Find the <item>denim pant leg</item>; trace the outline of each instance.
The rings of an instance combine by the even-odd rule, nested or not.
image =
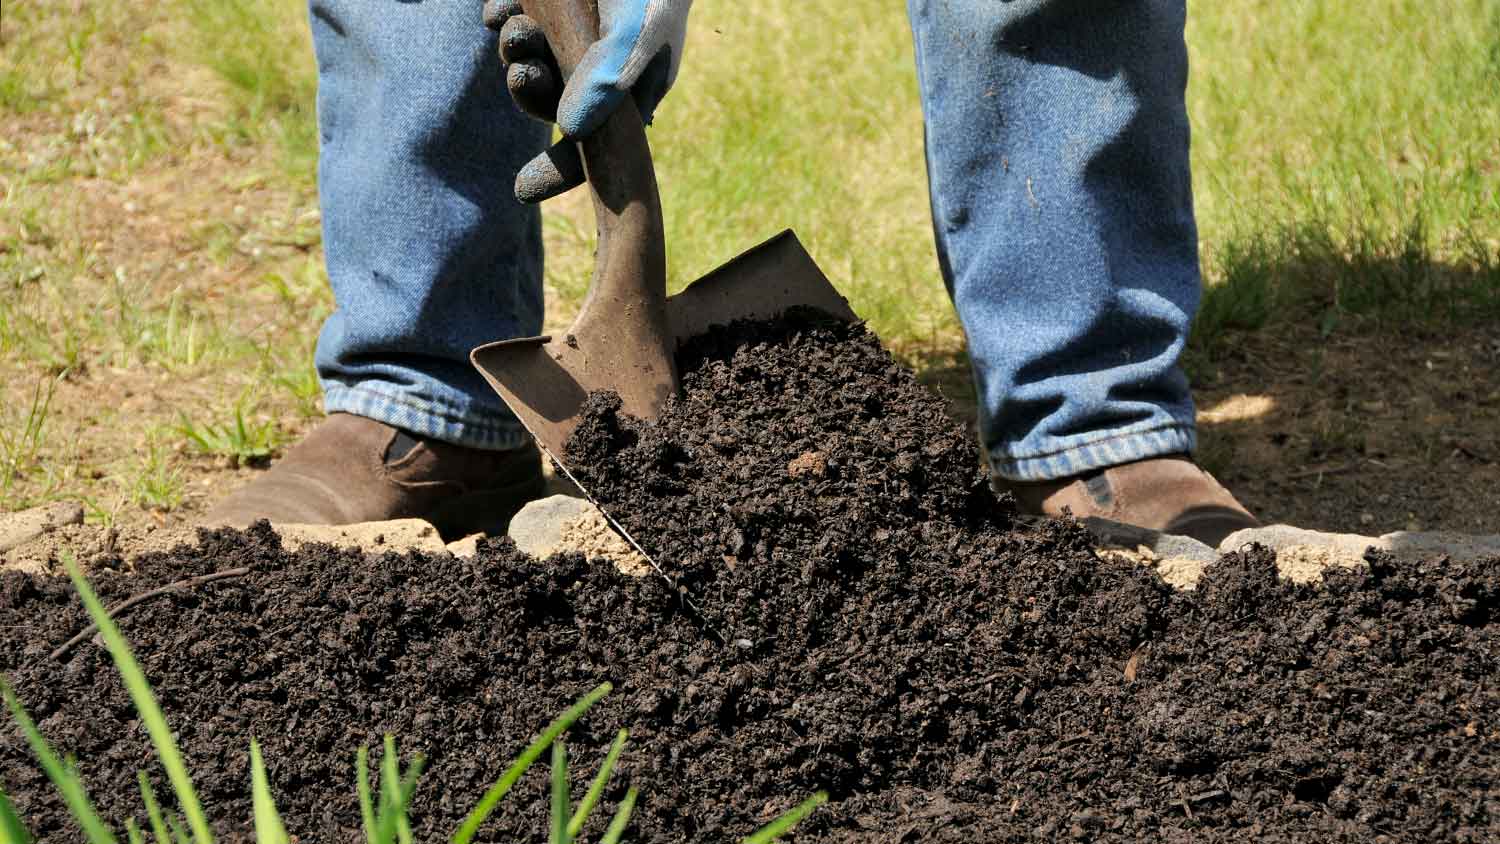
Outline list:
[[[542,251],[539,211],[520,205],[511,194],[514,175],[547,141],[548,128],[523,116],[508,99],[496,51],[496,36],[484,29],[478,2],[375,3],[368,0],[310,0],[309,9],[318,68],[319,182],[326,261],[337,306],[319,336],[316,358],[327,412],[348,411],[447,442],[488,449],[514,448],[527,440],[523,429],[468,362],[470,348],[491,340],[538,334],[542,318]]]
[[[1010,480],[1047,480],[1195,447],[1194,409],[1179,360],[1201,292],[1189,172],[1184,0],[909,0],[924,113],[932,211],[942,270],[968,339],[979,396],[982,437],[995,473]]]

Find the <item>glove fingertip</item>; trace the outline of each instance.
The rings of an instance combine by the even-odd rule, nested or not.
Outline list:
[[[536,62],[516,62],[506,69],[506,85],[513,102],[530,116],[548,123],[555,121],[557,104],[561,85],[555,73],[549,66]]]
[[[531,60],[555,61],[545,35],[539,24],[527,15],[518,15],[507,19],[500,31],[499,48],[502,61],[508,63]]]
[[[581,82],[566,87],[558,106],[558,124],[564,135],[573,138],[585,137],[604,123],[625,97],[625,93],[610,85],[601,85],[589,82]]]
[[[499,32],[506,20],[512,16],[521,14],[521,6],[518,0],[488,0],[483,4],[482,17],[485,26],[493,31]]]
[[[586,180],[581,158],[575,144],[567,140],[562,140],[528,162],[517,175],[514,185],[514,193],[518,201],[524,204],[535,204],[559,195],[580,185]]]

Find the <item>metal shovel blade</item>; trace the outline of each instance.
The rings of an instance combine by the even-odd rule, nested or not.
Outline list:
[[[601,390],[648,395],[676,389],[672,370],[618,365],[633,358],[626,350],[608,347],[619,335],[602,338],[572,332],[561,340],[548,336],[506,340],[479,347],[470,354],[474,364],[545,451],[566,470],[565,444],[576,427],[588,393]],[[667,320],[673,347],[716,326],[743,319],[773,319],[798,306],[814,307],[846,321],[856,319],[845,298],[837,291],[789,229],[746,252],[699,279],[666,302]]]

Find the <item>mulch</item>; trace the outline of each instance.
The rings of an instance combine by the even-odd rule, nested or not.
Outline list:
[[[429,762],[413,803],[417,840],[444,840],[488,785],[551,718],[604,679],[616,689],[565,737],[574,764],[591,771],[621,726],[632,732],[608,805],[632,783],[641,788],[631,841],[736,840],[820,788],[832,798],[799,828],[796,841],[1492,841],[1499,837],[1500,562],[1400,564],[1373,554],[1366,569],[1331,572],[1322,587],[1279,582],[1270,552],[1248,547],[1210,567],[1194,593],[1173,592],[1149,570],[1097,558],[1086,533],[1068,521],[1023,526],[976,472],[973,444],[864,328],[801,313],[779,323],[734,325],[683,349],[684,393],[654,426],[619,416],[609,395],[594,396],[568,461],[670,576],[633,579],[572,554],[537,562],[503,539],[482,542],[475,558],[306,548],[287,554],[268,527],[204,533],[198,546],[140,558],[127,575],[119,558],[95,559],[92,578],[108,604],[190,577],[244,566],[247,573],[140,602],[121,620],[170,720],[223,841],[250,841],[249,738],[260,739],[286,826],[305,841],[362,841],[353,775],[355,749],[389,734]],[[164,793],[166,783],[105,651],[87,639],[55,659],[52,652],[89,623],[64,579],[0,573],[0,667],[57,749],[72,753],[105,818],[143,817],[134,777],[144,768]],[[79,838],[13,725],[0,728],[0,784],[42,841]],[[524,778],[480,835],[482,841],[543,841],[547,822],[545,772],[539,766]]]

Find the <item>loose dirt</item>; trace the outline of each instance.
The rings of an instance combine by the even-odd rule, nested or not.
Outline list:
[[[1323,587],[1279,581],[1271,555],[1251,548],[1209,568],[1193,593],[1177,593],[1142,566],[1100,559],[1075,524],[1020,528],[974,472],[971,442],[862,329],[805,318],[776,326],[741,326],[683,350],[684,394],[654,427],[620,417],[600,395],[572,452],[589,486],[677,581],[629,577],[573,554],[536,562],[504,540],[481,541],[474,559],[413,553],[370,556],[313,545],[288,554],[268,528],[204,534],[201,546],[141,558],[132,577],[112,573],[117,557],[97,560],[95,580],[109,603],[185,577],[243,566],[250,573],[139,604],[123,620],[226,840],[249,840],[248,739],[260,738],[287,827],[314,841],[358,841],[353,752],[388,732],[430,761],[415,799],[418,840],[443,838],[527,741],[565,705],[605,679],[617,689],[567,735],[574,761],[593,767],[619,727],[632,730],[613,801],[630,781],[644,790],[631,834],[637,841],[734,840],[819,788],[833,797],[799,829],[802,841],[1489,841],[1500,832],[1497,776],[1500,562],[1397,564],[1373,554],[1366,569],[1330,571]],[[87,641],[56,662],[48,654],[87,623],[69,587],[56,578],[0,573],[0,665],[57,746],[73,754],[107,817],[139,815],[134,769],[160,774],[106,655]],[[13,728],[0,729],[0,782],[36,831],[55,841],[77,838]],[[546,825],[544,774],[533,770],[481,834],[484,841],[540,840]]]

